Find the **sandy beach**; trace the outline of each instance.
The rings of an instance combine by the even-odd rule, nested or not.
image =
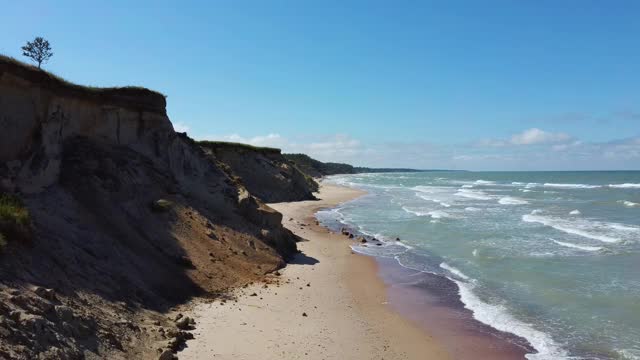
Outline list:
[[[333,206],[364,194],[358,190],[322,184],[318,197],[322,200],[274,204],[270,205],[282,213],[284,225],[305,240],[298,244],[301,253],[279,273],[267,277],[264,281],[235,291],[234,299],[196,304],[189,315],[196,319],[195,339],[188,342],[186,349],[179,353],[180,359],[397,359],[448,359],[448,355],[441,345],[424,331],[392,310],[388,307],[385,285],[377,275],[377,263],[373,258],[354,254],[344,236],[332,233],[316,224],[313,214],[320,209]]]

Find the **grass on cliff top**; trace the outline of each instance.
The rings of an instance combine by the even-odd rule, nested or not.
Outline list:
[[[278,148],[264,147],[259,147],[247,144],[241,143],[230,142],[216,141],[210,141],[207,140],[203,141],[198,141],[198,144],[203,147],[212,148],[219,148],[223,147],[232,148],[237,148],[254,151],[263,152],[276,152],[280,153],[282,151]]]
[[[15,196],[0,193],[0,252],[7,244],[7,240],[14,236],[27,233],[31,222],[29,211],[21,200]]]
[[[149,92],[160,95],[166,98],[166,95],[159,92],[144,87],[136,86],[112,87],[98,87],[81,85],[73,83],[59,76],[30,64],[23,62],[12,57],[0,54],[0,65],[7,64],[14,67],[21,68],[32,73],[36,73],[46,81],[54,84],[78,91],[99,94],[107,92],[124,91]]]

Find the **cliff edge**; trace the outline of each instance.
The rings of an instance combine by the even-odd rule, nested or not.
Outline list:
[[[302,172],[294,165],[284,158],[279,149],[263,147],[256,147],[244,144],[224,142],[202,141],[198,143],[204,150],[229,167],[231,176],[237,176],[244,186],[254,195],[264,201],[270,203],[293,201],[311,200],[315,199],[313,192],[318,191],[318,184],[310,177]]]
[[[175,132],[166,113],[164,95],[142,88],[88,88],[72,84],[31,66],[0,56],[0,169],[0,194],[20,198],[30,218],[28,239],[6,238],[0,249],[0,358],[32,359],[137,358],[157,358],[160,352],[178,350],[186,335],[163,316],[168,310],[195,295],[214,294],[252,281],[284,265],[284,260],[296,252],[295,236],[281,226],[281,215],[254,197],[241,184],[230,177],[217,160],[184,135]]]

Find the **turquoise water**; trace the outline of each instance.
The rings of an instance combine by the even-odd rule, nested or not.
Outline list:
[[[354,250],[371,255],[395,257],[402,266],[445,276],[458,284],[461,299],[479,321],[526,338],[539,353],[527,356],[533,359],[640,359],[640,172],[427,172],[344,175],[331,177],[326,181],[368,190],[368,195],[334,209],[320,212],[317,217],[324,223],[338,221],[384,241],[384,246],[354,246]]]

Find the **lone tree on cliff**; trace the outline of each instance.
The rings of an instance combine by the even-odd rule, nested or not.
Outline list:
[[[38,68],[40,69],[43,62],[47,62],[53,55],[50,45],[48,41],[41,37],[37,37],[31,42],[27,42],[27,44],[22,47],[23,53],[24,56],[29,57],[33,61],[38,63]]]

